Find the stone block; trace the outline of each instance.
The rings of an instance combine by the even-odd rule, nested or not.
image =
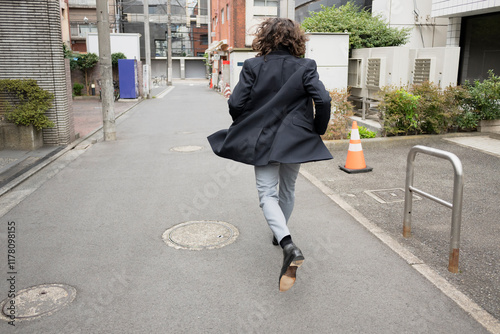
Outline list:
[[[481,120],[479,125],[478,127],[478,131],[481,132],[500,133],[500,120]]]
[[[11,123],[2,123],[0,126],[0,138],[2,142],[0,145],[0,149],[21,150],[35,150],[43,146],[43,140],[42,131],[35,129],[32,125],[28,126],[19,126],[15,124]]]

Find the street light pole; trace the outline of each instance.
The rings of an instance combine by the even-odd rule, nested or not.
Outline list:
[[[171,0],[167,0],[167,86],[171,86],[172,84],[172,49],[171,45],[172,41],[171,30]]]
[[[116,132],[114,106],[114,90],[112,76],[111,48],[110,43],[110,29],[108,7],[108,0],[97,0],[96,3],[97,25],[98,31],[99,57],[101,82],[103,123],[104,141],[112,141],[116,140]]]

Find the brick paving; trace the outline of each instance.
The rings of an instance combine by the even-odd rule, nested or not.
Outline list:
[[[98,98],[87,99],[79,99],[73,100],[73,110],[74,116],[75,134],[79,134],[79,137],[82,138],[90,134],[102,126],[103,122],[101,102]],[[114,103],[114,111],[116,117],[129,109],[139,102],[136,100],[128,100],[122,99]]]

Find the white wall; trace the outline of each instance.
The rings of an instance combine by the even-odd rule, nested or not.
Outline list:
[[[347,85],[349,45],[348,34],[342,33],[314,33],[308,34],[309,40],[306,45],[306,57],[314,59],[317,63],[318,71],[321,80],[327,89],[346,89]],[[230,54],[230,88],[233,90],[238,81],[244,60],[255,57],[257,52],[249,50],[233,50]]]
[[[140,43],[139,45],[140,34],[134,33],[110,33],[111,41],[111,53],[122,52],[129,59],[135,59],[140,60]],[[98,33],[89,33],[87,37],[87,51],[99,55],[98,37]]]
[[[318,72],[320,79],[328,90],[337,89],[347,89],[349,49],[349,34],[343,33],[311,33],[306,35],[310,38],[306,44],[306,52],[305,56],[316,61]]]
[[[236,50],[231,51],[230,56],[230,81],[229,79],[231,91],[233,90],[239,80],[239,78],[242,68],[243,62],[247,59],[252,58],[256,56],[257,52],[252,51],[249,49],[244,51]]]
[[[401,28],[404,27],[411,27],[412,30],[409,42],[405,45],[412,48],[435,47],[439,47],[446,46],[448,19],[444,18],[435,18],[431,16],[432,4],[432,0],[373,0],[372,7],[372,12],[374,15],[379,14],[388,22],[391,27]],[[415,15],[414,11],[419,14]]]

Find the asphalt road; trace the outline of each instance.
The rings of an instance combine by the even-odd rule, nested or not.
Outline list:
[[[0,198],[0,217],[4,229],[0,235],[0,248],[6,256],[8,250],[6,229],[8,222],[16,221],[16,290],[49,283],[66,284],[76,289],[76,298],[56,312],[32,320],[16,321],[15,329],[6,322],[0,323],[1,332],[44,333],[261,333],[267,332],[310,333],[488,333],[477,320],[369,231],[314,184],[303,176],[298,178],[296,207],[290,223],[294,239],[305,254],[306,262],[299,270],[297,284],[287,293],[278,292],[278,278],[282,257],[280,249],[271,244],[271,235],[259,208],[252,168],[216,157],[209,149],[205,136],[230,124],[225,98],[207,89],[205,83],[180,83],[164,97],[142,102],[120,118],[117,124],[117,141],[92,143],[103,134],[96,134]],[[365,155],[375,172],[354,177],[338,173],[336,165],[343,159],[341,149],[334,162],[306,165],[303,170],[311,173],[374,222],[385,221],[389,231],[398,229],[397,207],[388,205],[389,211],[364,196],[363,190],[399,185],[405,149],[381,149],[391,156],[390,169],[371,151]],[[165,231],[184,221],[225,221],[236,227],[239,235],[234,242],[222,248],[194,251],[168,247],[161,237]],[[470,271],[469,225],[464,218],[462,266],[465,274]],[[171,149],[180,146],[201,146],[200,151],[180,152]],[[419,252],[420,240],[415,237],[405,246]],[[2,278],[0,288],[6,297],[11,284]],[[432,221],[430,205],[421,200],[422,209]],[[424,230],[415,219],[414,235],[425,235]],[[6,277],[9,269],[5,260],[0,263],[0,270]],[[43,297],[31,296],[34,305]]]
[[[337,159],[333,161],[306,165],[305,169],[314,175],[352,206],[389,234],[498,319],[500,318],[500,218],[500,156],[461,146],[447,140],[455,136],[421,136],[417,138],[398,138],[378,140],[373,142],[363,141],[365,158],[369,166],[374,168],[372,173],[347,175],[336,166],[345,162],[347,151],[346,143],[339,143],[330,146]],[[422,145],[439,149],[455,154],[461,161],[464,173],[464,182],[459,267],[460,273],[454,275],[448,271],[449,251],[451,231],[451,210],[426,198],[413,201],[412,226],[412,236],[409,240],[402,237],[404,205],[404,191],[406,176],[407,157],[410,150],[415,145]],[[449,161],[426,155],[418,154],[415,160],[415,173],[414,186],[419,189],[452,203],[454,170]],[[382,199],[386,199],[388,203],[382,203],[370,195],[386,188],[394,191],[382,191]],[[388,199],[388,192],[398,195]]]

